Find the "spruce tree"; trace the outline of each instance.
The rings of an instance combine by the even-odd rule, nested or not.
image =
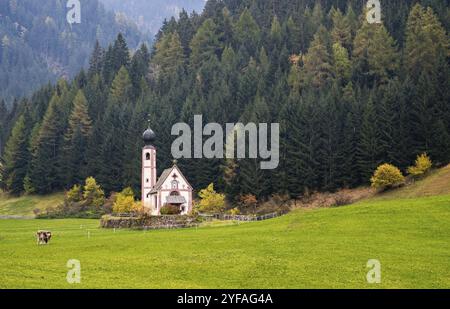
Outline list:
[[[333,44],[337,43],[348,50],[351,48],[352,39],[352,35],[350,22],[348,18],[342,14],[342,12],[338,9],[333,9],[331,12],[332,17],[333,27],[331,34]]]
[[[216,57],[222,53],[223,45],[222,47],[220,43],[217,34],[217,26],[212,19],[208,19],[207,18],[194,36],[191,42],[190,47],[192,51],[190,64],[192,69],[195,70],[199,69],[202,65],[204,63],[208,61],[213,57]]]
[[[97,39],[92,55],[90,59],[89,66],[88,75],[91,76],[95,74],[100,74],[103,66],[103,62],[104,52]]]
[[[147,46],[143,43],[137,52],[133,55],[129,71],[130,77],[132,84],[133,88],[132,93],[132,99],[136,100],[142,91],[141,87],[141,83],[142,79],[147,77],[147,74],[149,69],[150,59],[150,55]]]
[[[82,90],[79,90],[73,102],[73,108],[68,122],[69,126],[65,135],[64,145],[61,165],[64,166],[65,183],[67,188],[71,187],[75,184],[79,184],[88,176],[87,169],[87,161],[86,150],[89,139],[92,133],[92,122],[89,116],[86,99]]]
[[[7,191],[14,195],[18,195],[24,191],[24,180],[27,173],[30,156],[28,149],[28,131],[25,115],[21,115],[15,123],[11,136],[8,141],[5,149],[4,162],[4,169],[2,179],[5,179],[6,187]]]
[[[31,182],[33,187],[37,193],[42,194],[49,193],[62,188],[62,182],[60,178],[61,170],[59,157],[64,134],[64,125],[62,121],[64,119],[62,105],[62,97],[55,93],[51,100],[48,108],[44,116],[34,148],[32,156],[30,175]]]
[[[3,152],[3,148],[4,148],[6,143],[5,139],[6,125],[6,120],[8,115],[8,111],[6,107],[6,104],[4,100],[0,100],[0,156]]]
[[[352,64],[349,58],[349,54],[346,48],[339,43],[335,43],[333,46],[333,74],[336,80],[340,83],[345,83],[349,81],[352,73]]]
[[[321,26],[318,31],[315,35],[307,54],[305,55],[304,64],[306,84],[317,88],[321,88],[327,85],[330,80],[332,73],[331,57],[329,51],[329,40],[326,28]]]
[[[256,52],[258,51],[258,46],[260,42],[261,38],[261,34],[260,29],[253,17],[248,9],[244,9],[234,27],[234,37],[236,41],[237,47],[239,49],[244,53],[245,57],[252,56],[256,56]]]
[[[183,66],[185,61],[185,57],[184,53],[178,33],[175,32],[164,35],[156,44],[155,50],[156,50],[155,54],[152,60],[153,65],[157,66],[156,69],[161,78],[166,79],[171,77],[178,72]]]
[[[433,11],[430,7],[426,9],[417,3],[411,10],[407,23],[406,34],[406,40],[404,56],[404,60],[407,71],[411,78],[417,79],[422,73],[429,74],[431,73],[442,55],[448,58],[449,54],[449,41],[444,29]]]
[[[122,66],[113,81],[111,86],[109,100],[113,104],[121,104],[126,105],[130,102],[131,96],[132,86],[130,77],[126,68]]]
[[[371,94],[365,106],[361,127],[360,138],[357,148],[357,160],[359,169],[362,177],[362,181],[367,183],[370,179],[370,177],[381,162],[382,157],[381,134],[379,130],[379,124],[373,100],[375,100]]]
[[[385,83],[397,72],[399,64],[399,54],[398,54],[395,42],[382,24],[370,24],[365,20],[358,31],[354,40],[353,50],[353,54],[355,69],[358,75],[362,76],[361,83],[367,85]]]

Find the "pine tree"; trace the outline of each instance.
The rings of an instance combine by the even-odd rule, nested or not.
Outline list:
[[[131,81],[128,72],[126,68],[122,66],[113,81],[111,87],[109,99],[112,104],[122,104],[126,105],[129,104],[132,87]]]
[[[89,69],[88,73],[90,77],[91,76],[95,74],[100,74],[103,66],[103,62],[104,52],[97,39],[94,49],[94,50],[91,56],[89,64]]]
[[[125,140],[127,128],[131,117],[129,109],[129,106],[110,103],[107,109],[103,120],[100,125],[101,127],[101,143],[94,147],[98,147],[99,163],[98,180],[107,193],[112,192],[120,192],[125,186],[125,176],[123,172],[125,163],[127,162]]]
[[[256,61],[253,59],[251,59],[244,71],[239,77],[239,82],[237,94],[237,104],[238,104],[237,108],[241,113],[249,103],[249,102],[253,102],[255,95],[256,97],[258,82],[258,73]]]
[[[260,168],[260,158],[249,158],[249,152],[247,148],[247,158],[238,161],[240,173],[240,178],[241,194],[253,194],[258,198],[267,197],[270,193],[270,173]],[[264,98],[257,94],[252,104],[248,106],[242,117],[242,123],[271,123],[271,117],[269,109]],[[250,141],[254,143],[256,141]],[[268,142],[270,142],[269,138]]]
[[[306,53],[304,61],[305,77],[307,85],[311,85],[317,88],[321,88],[327,85],[331,77],[332,72],[331,57],[328,49],[329,43],[326,27],[321,26],[318,31],[315,35],[307,54]]]
[[[122,34],[120,33],[119,33],[115,42],[114,41],[113,50],[113,62],[114,72],[116,72],[123,66],[128,67],[128,66],[130,62],[130,56],[128,47],[126,42]]]
[[[24,180],[27,172],[30,156],[28,150],[28,131],[26,122],[26,118],[23,114],[15,123],[11,136],[8,141],[5,149],[4,164],[4,169],[2,179],[5,179],[7,191],[14,195],[18,195],[24,191]]]
[[[193,24],[193,20],[190,19],[188,13],[183,9],[180,14],[179,16],[177,33],[179,34],[180,42],[183,49],[184,55],[185,56],[189,55],[190,51],[189,43],[190,43],[195,32],[194,26]]]
[[[106,88],[102,81],[100,74],[95,74],[89,79],[89,83],[87,85],[83,90],[88,103],[89,117],[95,121],[101,117],[103,113],[106,108],[106,102],[108,97],[107,92],[110,89],[104,89]]]
[[[248,9],[244,9],[238,20],[235,25],[234,30],[235,38],[237,45],[238,49],[242,50],[246,57],[251,56],[255,56],[261,39],[261,34],[260,29],[253,17]]]
[[[381,126],[385,150],[385,156],[389,162],[402,169],[405,169],[415,157],[415,151],[412,146],[414,144],[412,138],[412,127],[411,110],[412,112],[411,104],[413,100],[414,92],[409,80],[403,81],[395,79],[388,83],[385,90],[380,99],[380,104],[382,107],[380,115],[382,122]]]
[[[30,175],[31,182],[33,187],[37,193],[42,194],[49,193],[61,188],[63,183],[60,178],[61,172],[59,163],[60,163],[59,157],[64,134],[64,126],[62,120],[64,119],[62,107],[62,97],[55,93],[50,102],[47,110],[44,116],[34,148],[32,156]]]
[[[321,4],[320,2],[315,2],[315,4],[312,11],[311,20],[313,25],[313,29],[314,33],[320,28],[320,26],[324,24],[325,15]]]
[[[141,81],[146,78],[149,69],[150,59],[150,55],[146,44],[142,44],[138,51],[136,52],[132,58],[130,67],[129,72],[131,81],[133,86],[132,97],[135,100],[140,94],[142,90],[141,87]]]
[[[190,64],[192,69],[195,70],[200,68],[202,64],[208,61],[213,57],[216,57],[221,54],[223,48],[220,43],[217,34],[217,27],[212,19],[206,19],[192,39],[190,46],[192,51]]]
[[[355,12],[351,3],[348,3],[347,9],[345,17],[350,28],[351,34],[353,39],[359,27],[359,23],[357,14]]]
[[[272,44],[273,48],[280,48],[281,46],[283,37],[282,36],[282,31],[280,23],[276,15],[273,19],[272,21],[271,28],[270,32],[269,39],[270,44]]]
[[[416,4],[411,10],[408,20],[406,30],[405,63],[407,71],[412,78],[418,78],[421,73],[430,74],[435,67],[437,62],[441,56],[448,57],[450,54],[449,47],[449,41],[444,29],[431,8],[424,9],[420,4]]]
[[[302,194],[304,189],[303,178],[301,171],[301,164],[302,160],[301,151],[301,133],[303,128],[300,125],[299,120],[302,119],[301,114],[299,93],[295,91],[291,92],[291,96],[287,103],[283,108],[279,116],[280,120],[280,165],[277,177],[280,183],[279,188],[280,192],[289,193],[293,198],[298,197]]]
[[[292,16],[290,16],[286,24],[286,37],[289,38],[288,42],[287,42],[289,50],[290,53],[294,53],[295,54],[300,52],[302,48],[302,44],[301,39],[302,33],[300,27],[297,22],[296,22]]]
[[[62,156],[63,160],[61,164],[64,168],[65,183],[67,188],[71,187],[75,184],[79,184],[88,176],[87,169],[87,164],[86,151],[88,140],[92,133],[92,122],[88,114],[87,103],[86,99],[82,90],[79,90],[74,100],[73,107],[69,120],[69,126],[65,135],[64,152]]]
[[[122,67],[128,68],[130,60],[129,50],[122,34],[120,33],[112,46],[110,45],[107,50],[104,57],[103,70],[102,69],[104,81],[109,85]]]
[[[436,162],[438,166],[442,166],[446,164],[450,161],[450,133],[447,128],[443,120],[438,120],[433,127],[433,135],[431,139],[431,146],[430,144],[431,151],[430,155],[434,158],[435,164]]]
[[[160,71],[161,78],[168,78],[172,76],[177,73],[184,64],[185,60],[184,53],[180,40],[178,33],[174,32],[163,36],[160,41],[157,42],[155,47],[156,51],[154,56],[152,60],[152,63],[157,66],[156,70]]]
[[[333,27],[331,34],[333,44],[337,43],[348,50],[351,48],[352,39],[351,26],[348,18],[342,14],[342,12],[338,9],[333,9],[331,12]]]
[[[322,182],[320,187],[326,190],[333,190],[338,188],[342,183],[340,176],[341,163],[344,158],[342,153],[340,139],[342,135],[342,109],[343,111],[342,105],[338,103],[338,93],[336,84],[329,93],[322,93],[319,103],[321,106],[321,119],[322,117],[321,125],[318,129],[322,132],[322,138],[321,156],[320,173],[322,176]]]
[[[369,100],[366,104],[363,115],[362,123],[361,125],[360,140],[357,147],[357,155],[358,165],[362,178],[362,182],[368,182],[373,172],[381,163],[381,135],[378,124],[378,120],[373,100],[373,96],[370,96]]]
[[[335,43],[333,46],[333,73],[335,78],[340,82],[344,83],[348,82],[351,76],[352,72],[352,66],[347,49],[339,43]]]
[[[6,107],[6,104],[4,100],[0,100],[0,156],[3,152],[3,147],[4,149],[6,142],[3,140],[5,140],[6,124],[6,120],[8,115],[8,111]]]
[[[358,75],[364,76],[361,81],[363,84],[380,83],[385,83],[397,72],[399,64],[399,57],[395,43],[393,39],[382,24],[370,24],[366,20],[358,31],[354,40],[353,51],[354,64]]]

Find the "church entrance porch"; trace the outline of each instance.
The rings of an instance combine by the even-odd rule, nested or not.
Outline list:
[[[179,195],[179,193],[177,192],[172,192],[171,195],[167,196],[166,200],[166,204],[169,205],[171,205],[180,209],[180,213],[182,214],[186,214],[187,212],[187,207],[185,206],[187,202],[184,196]]]

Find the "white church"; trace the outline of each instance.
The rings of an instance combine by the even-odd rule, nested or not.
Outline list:
[[[142,183],[141,187],[143,207],[152,215],[160,215],[162,207],[166,205],[173,205],[180,208],[181,215],[191,214],[193,205],[193,189],[177,165],[175,160],[172,167],[165,170],[157,180],[156,155],[157,149],[152,145],[156,137],[155,133],[149,128],[143,134],[143,138],[145,145],[142,151]]]

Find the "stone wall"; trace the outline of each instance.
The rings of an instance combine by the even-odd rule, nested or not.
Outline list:
[[[199,219],[197,217],[189,216],[170,215],[160,216],[151,216],[129,217],[118,217],[106,215],[101,218],[100,224],[102,228],[120,228],[143,229],[160,229],[183,228],[196,226],[199,222]]]

